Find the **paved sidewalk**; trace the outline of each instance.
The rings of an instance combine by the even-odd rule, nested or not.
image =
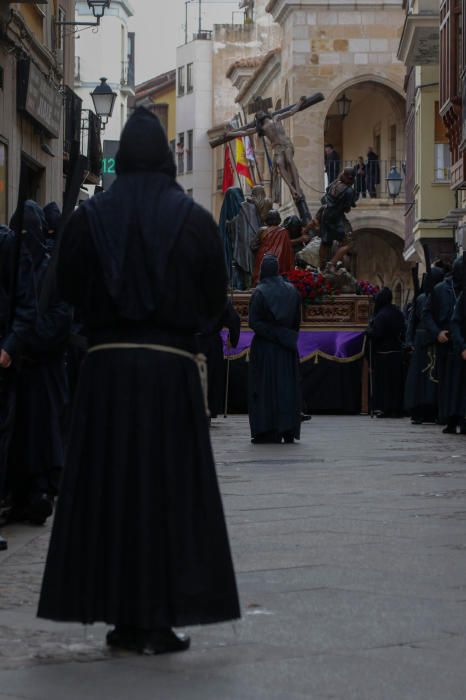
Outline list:
[[[319,417],[304,425],[302,443],[292,446],[254,446],[249,443],[246,417],[217,420],[212,431],[243,606],[243,619],[239,623],[192,630],[193,651],[169,657],[143,657],[109,654],[103,646],[104,626],[87,629],[38,621],[34,617],[49,529],[10,528],[10,551],[0,555],[0,700],[127,700],[464,700],[466,693],[466,437],[443,436],[435,426],[411,426],[408,420],[382,421],[359,417]]]

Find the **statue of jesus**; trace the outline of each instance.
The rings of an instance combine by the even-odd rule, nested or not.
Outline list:
[[[256,113],[254,122],[240,128],[227,130],[222,136],[211,141],[212,148],[240,137],[251,136],[255,134],[262,138],[266,138],[272,147],[273,154],[272,177],[272,198],[275,203],[280,203],[280,175],[286,183],[294,200],[303,221],[307,223],[311,218],[303,192],[301,188],[299,175],[294,158],[294,147],[281,122],[286,119],[322,101],[324,97],[320,92],[310,97],[302,97],[296,104],[288,106],[273,113],[266,111],[260,111]]]

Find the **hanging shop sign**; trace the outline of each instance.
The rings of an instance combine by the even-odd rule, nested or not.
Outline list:
[[[62,107],[62,95],[53,85],[48,82],[40,71],[30,60],[19,60],[17,66],[17,108],[28,115],[33,121],[40,125],[49,137],[58,138],[60,134]]]

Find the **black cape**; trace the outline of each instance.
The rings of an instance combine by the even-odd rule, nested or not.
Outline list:
[[[240,613],[234,573],[213,458],[198,368],[192,360],[163,352],[124,348],[90,353],[82,365],[75,402],[68,453],[39,604],[39,616],[59,620],[130,625],[145,629],[210,623],[237,618]],[[192,353],[199,351],[198,336],[208,319],[217,319],[226,304],[226,274],[219,232],[210,215],[182,194],[169,173],[160,171],[165,161],[171,169],[168,144],[158,119],[138,109],[123,132],[119,162],[130,188],[132,167],[138,184],[149,199],[145,201],[117,185],[102,199],[116,229],[110,242],[107,220],[101,215],[99,201],[74,213],[63,239],[58,266],[58,283],[64,297],[76,306],[92,347],[104,343],[145,343],[172,346]],[[163,189],[162,212],[155,211],[150,196],[152,186],[155,199]],[[119,194],[113,205],[121,217],[114,221],[110,199]],[[153,142],[160,144],[153,154],[145,154]],[[107,260],[104,239],[108,242],[111,255]],[[163,270],[156,252],[165,257]],[[97,225],[91,208],[102,221]]]
[[[297,291],[281,277],[273,276],[262,280],[256,288],[251,300],[249,314],[249,325],[255,333],[251,347],[249,369],[249,418],[252,438],[271,433],[282,436],[288,433],[299,440],[301,423],[301,391],[297,343],[301,319],[300,297]]]
[[[379,411],[388,416],[402,416],[403,408],[404,384],[403,351],[403,340],[405,333],[405,322],[403,314],[398,307],[390,303],[382,307],[375,315],[368,330],[368,335],[372,345],[373,377],[374,394],[373,409]]]
[[[422,320],[430,341],[435,345],[435,358],[438,383],[438,415],[440,423],[445,424],[451,414],[450,400],[451,394],[450,386],[455,383],[460,367],[458,356],[454,353],[451,341],[443,344],[436,341],[439,333],[444,330],[451,332],[451,322],[456,302],[456,295],[452,278],[448,277],[442,282],[436,285],[428,297],[422,313]]]

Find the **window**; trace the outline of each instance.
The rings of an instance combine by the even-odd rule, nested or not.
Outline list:
[[[450,171],[451,161],[449,144],[441,144],[435,143],[434,179],[438,182],[449,182],[450,178]]]
[[[7,167],[8,163],[7,158],[7,146],[0,141],[0,224],[6,224],[8,220],[7,203]]]
[[[438,182],[448,182],[450,179],[451,158],[449,142],[444,124],[439,112],[439,102],[435,102],[435,117],[434,150],[434,180]]]
[[[183,67],[179,67],[178,70],[178,96],[183,96],[185,93],[185,68]]]
[[[176,140],[174,139],[170,141],[170,149],[174,158],[176,157]]]
[[[191,130],[187,132],[187,138],[186,161],[186,168],[187,172],[192,172],[193,168],[193,131]]]
[[[390,159],[391,162],[390,165],[396,163],[397,147],[397,126],[393,124],[390,128],[389,137]]]
[[[184,133],[178,133],[178,140],[176,148],[177,156],[177,165],[178,175],[184,175]]]
[[[56,46],[55,47],[57,51],[63,51],[64,47],[65,27],[60,24],[66,21],[66,13],[64,9],[60,6],[58,9],[57,17],[58,25],[56,26],[55,37]]]
[[[190,93],[193,91],[193,63],[191,63],[187,65],[187,92]]]

